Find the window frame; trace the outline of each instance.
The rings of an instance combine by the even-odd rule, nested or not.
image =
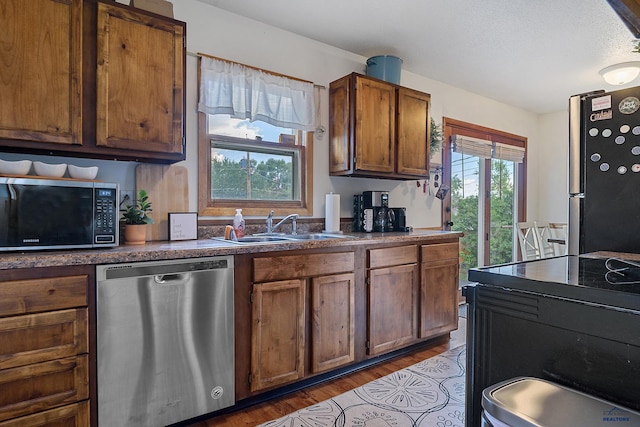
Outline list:
[[[514,222],[525,222],[527,211],[527,177],[528,151],[528,139],[522,136],[446,117],[443,117],[443,131],[444,135],[442,151],[442,161],[443,169],[442,184],[451,188],[451,164],[452,154],[451,145],[452,135],[459,135],[491,141],[524,149],[523,163],[516,163],[514,190],[518,196],[514,206],[517,210],[517,218],[514,218]],[[451,221],[451,192],[448,192],[442,204],[441,216],[444,230],[449,230]],[[482,215],[485,222],[485,230],[490,230],[488,219],[490,215],[490,204],[485,204]],[[478,249],[484,251],[484,259],[490,259],[489,246],[483,242],[483,247]],[[487,175],[489,181],[485,183],[485,188],[490,188],[490,174]],[[516,245],[515,253],[520,261],[520,252]],[[490,168],[491,159],[485,159],[485,164]]]
[[[272,209],[277,216],[295,213],[305,216],[313,215],[313,132],[306,132],[306,139],[303,145],[287,146],[299,150],[300,166],[300,201],[250,200],[224,199],[211,199],[211,143],[212,135],[208,133],[207,113],[198,112],[198,212],[200,216],[233,216],[236,209],[241,208],[245,216],[266,216]],[[260,143],[253,140],[246,140],[248,147],[260,145]],[[238,140],[239,147],[244,144]],[[298,131],[301,135],[304,131]]]

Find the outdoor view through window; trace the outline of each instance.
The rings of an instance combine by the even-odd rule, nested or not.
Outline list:
[[[260,200],[291,201],[300,200],[300,147],[295,130],[273,126],[264,122],[234,119],[227,115],[208,115],[208,132],[211,143],[211,199],[228,200]]]
[[[515,207],[517,199],[515,181],[515,162],[496,159],[487,160],[454,152],[452,156],[452,182],[451,186],[453,230],[462,231],[466,234],[460,241],[460,278],[463,282],[467,280],[468,270],[478,266],[492,265],[510,262],[515,259],[516,238],[514,225],[516,216]],[[479,198],[478,194],[485,194],[487,198]],[[489,209],[485,209],[486,204],[490,204]]]

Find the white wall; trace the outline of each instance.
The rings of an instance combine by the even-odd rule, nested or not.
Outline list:
[[[354,71],[364,72],[366,58],[238,16],[194,0],[184,0],[173,3],[176,18],[187,22],[187,49],[191,52],[200,52],[305,79],[328,87],[330,82]],[[445,116],[525,136],[529,139],[529,171],[533,177],[538,167],[539,131],[537,115],[404,71],[401,78],[402,85],[432,94],[432,114],[438,123]],[[328,177],[328,135],[315,141],[314,160],[314,217],[324,217],[324,194],[333,191],[341,194],[341,216],[350,216],[352,195],[366,190],[388,190],[392,206],[407,206],[411,225],[418,227],[439,226],[441,205],[439,200],[425,194],[416,185],[416,181],[394,181],[360,178]],[[196,86],[196,58],[189,56],[187,61],[188,73],[188,105],[187,112],[188,164],[195,164],[197,126],[195,108]],[[538,187],[538,180],[529,178],[529,193],[529,217],[538,216],[535,210]],[[328,96],[325,90],[322,96],[322,122],[328,129]],[[191,204],[195,207],[197,178],[190,174]]]
[[[330,82],[352,72],[364,72],[366,58],[235,15],[195,0],[173,1],[175,18],[187,22],[187,50],[192,53],[200,52],[312,81],[317,84],[329,87]],[[560,115],[548,115],[543,117],[403,70],[401,80],[403,86],[430,93],[432,97],[432,115],[438,124],[444,116],[528,137],[529,150],[528,187],[528,218],[565,218],[566,203],[559,205],[560,189],[548,183],[565,180],[566,172],[561,167],[547,168],[548,150],[553,150],[555,145],[566,144],[566,123]],[[367,190],[389,190],[392,206],[407,206],[409,223],[415,227],[441,226],[441,204],[439,200],[422,192],[416,185],[416,181],[396,181],[328,176],[328,134],[314,141],[314,217],[324,217],[324,195],[329,192],[341,193],[341,217],[351,216],[352,195]],[[187,106],[186,117],[187,159],[183,164],[189,169],[190,210],[197,211],[197,119],[196,108],[197,86],[197,59],[189,54],[187,58]],[[134,189],[135,163],[87,160],[86,159],[57,159],[79,165],[96,164],[102,167],[98,179],[119,182],[122,190]],[[321,99],[323,125],[328,129],[328,95],[325,89]],[[21,158],[26,156],[0,153],[0,158],[8,159]],[[540,166],[546,175],[554,175],[540,178]],[[537,201],[550,196],[553,200]],[[44,161],[54,162],[50,157]],[[39,155],[31,158],[42,159]]]
[[[538,187],[536,205],[529,208],[529,212],[533,211],[536,215],[530,219],[552,222],[568,222],[568,155],[569,151],[568,140],[569,136],[568,127],[569,116],[568,111],[557,112],[541,115],[539,120],[540,140],[539,161],[540,167],[531,178],[537,178]]]

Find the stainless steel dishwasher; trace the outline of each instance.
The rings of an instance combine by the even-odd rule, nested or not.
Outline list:
[[[97,266],[97,360],[98,426],[103,427],[164,426],[228,407],[235,403],[234,372],[233,256],[104,265]]]

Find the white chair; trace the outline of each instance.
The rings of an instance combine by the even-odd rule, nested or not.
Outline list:
[[[524,261],[538,259],[540,258],[540,252],[535,229],[535,224],[532,222],[517,222],[517,232],[520,245],[521,254]]]
[[[548,223],[534,221],[534,229],[539,250],[540,258],[552,257],[557,255],[553,243],[548,240],[552,238],[550,227]]]
[[[568,253],[567,230],[567,223],[549,223],[550,230],[552,239],[554,240],[553,244],[556,255],[565,255]]]

